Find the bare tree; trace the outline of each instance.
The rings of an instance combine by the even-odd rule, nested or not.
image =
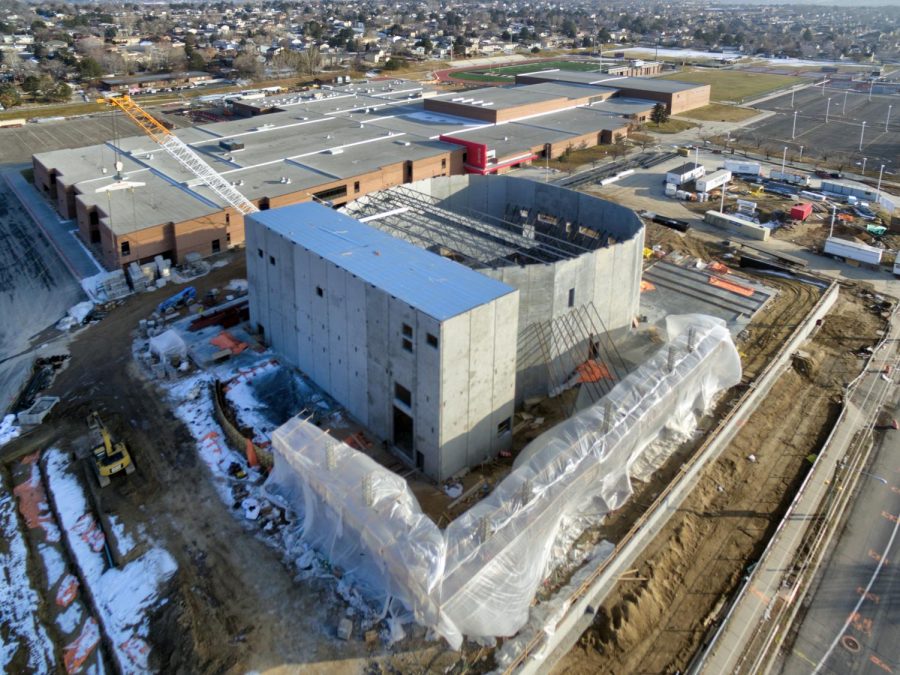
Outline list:
[[[302,74],[307,75],[315,75],[321,70],[321,56],[319,47],[313,44],[299,54],[300,58],[298,71]]]

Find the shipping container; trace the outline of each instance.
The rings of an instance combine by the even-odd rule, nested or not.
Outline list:
[[[812,214],[812,204],[808,203],[795,203],[790,210],[790,219],[795,220],[804,221]]]
[[[762,176],[763,174],[761,165],[759,163],[738,161],[739,160],[726,160],[724,164],[724,169],[730,171],[734,174],[737,174],[745,176]]]
[[[876,265],[880,264],[883,250],[878,248],[872,247],[862,243],[833,237],[826,239],[824,249],[824,253],[829,256]]]

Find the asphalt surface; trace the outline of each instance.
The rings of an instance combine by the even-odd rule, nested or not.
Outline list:
[[[792,154],[798,152],[800,145],[804,146],[804,157],[843,161],[850,167],[867,156],[867,172],[877,174],[881,163],[887,164],[886,170],[900,170],[900,96],[873,95],[869,101],[868,93],[826,87],[824,96],[821,87],[810,87],[795,92],[792,108],[790,93],[757,104],[756,108],[775,112],[769,118],[732,135],[746,142],[759,143],[780,155],[784,147],[788,146]],[[794,133],[794,114],[797,110],[796,130]],[[889,121],[888,106],[892,107]],[[862,136],[862,150],[858,147]],[[824,122],[828,112],[828,123]],[[866,124],[863,132],[862,121]]]
[[[900,572],[898,562],[900,539],[897,535],[897,519],[900,514],[900,431],[884,431],[873,453],[874,459],[860,483],[859,494],[851,510],[844,529],[824,570],[807,612],[800,623],[798,635],[781,671],[786,675],[804,675],[815,672],[840,674],[859,673],[878,675],[900,672]]]

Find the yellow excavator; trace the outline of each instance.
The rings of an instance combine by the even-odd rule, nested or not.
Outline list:
[[[108,486],[111,482],[111,476],[123,471],[127,474],[133,473],[135,468],[128,450],[124,442],[114,442],[109,431],[96,411],[87,416],[87,424],[91,432],[92,444],[91,452],[100,488]]]

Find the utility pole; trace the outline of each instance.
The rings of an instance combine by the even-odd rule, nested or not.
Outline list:
[[[836,215],[836,208],[837,208],[836,204],[832,204],[832,214],[831,218],[829,236],[829,240],[833,235],[834,226]]]
[[[870,83],[870,87],[868,95],[868,101],[871,101],[871,98],[874,84],[874,80],[871,80]]]
[[[795,138],[796,134],[796,129],[797,115],[799,111],[794,110],[794,114],[793,117],[792,136],[792,140]]]
[[[884,164],[881,164],[879,174],[876,191],[876,203],[880,197],[880,187],[885,166]]]
[[[862,172],[861,172],[864,177],[865,174],[865,170],[867,161],[867,157],[863,157],[862,168]]]
[[[786,160],[786,154],[788,149],[786,145],[784,148],[783,154],[783,158],[781,167],[782,179],[783,181],[784,177]]]
[[[866,123],[866,121],[862,121],[861,130],[860,140],[859,145],[859,150],[862,151],[863,147],[864,132]]]
[[[828,121],[830,109],[830,104],[831,98],[830,96],[827,100],[826,114],[825,117],[825,124],[828,124]]]
[[[885,132],[887,133],[889,129],[889,124],[892,107],[892,104],[888,106],[885,125]]]
[[[720,213],[724,213],[724,203],[725,199],[726,185],[723,185],[721,191]]]
[[[791,107],[793,110],[794,106],[794,102],[795,86],[792,86],[791,93]]]
[[[848,98],[849,89],[845,90],[845,94],[843,104],[842,112],[842,116],[845,116],[846,110],[847,96]]]
[[[798,162],[802,162],[802,156],[804,148],[804,146],[802,145],[800,145],[800,152]]]

